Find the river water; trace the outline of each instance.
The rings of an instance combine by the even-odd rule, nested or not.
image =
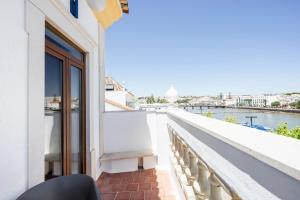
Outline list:
[[[246,109],[224,108],[202,108],[202,111],[198,108],[187,108],[186,110],[193,113],[200,114],[210,112],[213,114],[213,118],[216,118],[221,120],[225,120],[225,118],[230,116],[234,117],[237,121],[239,123],[243,124],[248,123],[250,126],[250,119],[247,119],[246,116],[255,116],[258,117],[253,119],[253,124],[256,125],[261,125],[275,129],[279,124],[283,122],[287,122],[290,129],[299,126],[300,126],[300,114],[288,113],[271,111],[251,110]]]

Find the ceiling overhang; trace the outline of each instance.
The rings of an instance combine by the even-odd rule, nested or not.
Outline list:
[[[92,8],[93,11],[97,19],[105,29],[106,29],[121,18],[123,13],[129,13],[128,2],[127,0],[106,0],[105,3],[104,8],[102,9],[97,9],[96,7]]]

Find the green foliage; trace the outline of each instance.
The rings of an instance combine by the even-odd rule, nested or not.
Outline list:
[[[283,135],[288,136],[289,134],[288,124],[286,122],[284,123],[280,123],[279,125],[275,130],[276,133],[280,135]]]
[[[146,103],[149,104],[154,104],[155,103],[155,99],[153,95],[153,93],[151,96],[146,98]]]
[[[190,99],[180,99],[182,100],[178,100],[174,103],[182,104],[186,104],[189,103]]]
[[[293,138],[300,139],[300,127],[298,127],[300,126],[296,127],[290,130],[290,136],[291,134]]]
[[[213,118],[213,113],[211,112],[206,112],[201,115],[211,118]]]
[[[237,121],[236,117],[232,116],[226,116],[225,119],[225,121],[231,123],[235,123],[236,125]]]
[[[300,94],[300,92],[293,92],[289,93],[285,93],[285,95],[289,95]]]
[[[160,99],[159,96],[156,100],[155,98],[152,94],[151,96],[146,98],[146,103],[148,104],[161,103],[164,104],[162,103],[167,103],[169,102],[165,99]]]
[[[163,104],[168,103],[169,103],[166,99],[162,99],[158,98],[156,102],[159,103]]]
[[[279,101],[275,101],[271,103],[271,106],[274,107],[279,107],[280,106],[280,102]]]
[[[285,136],[294,138],[299,139],[300,139],[300,126],[296,127],[292,129],[288,129],[288,123],[281,123],[275,130],[276,133],[280,135],[284,135]]]
[[[289,104],[289,105],[294,108],[300,109],[300,101],[295,102]]]

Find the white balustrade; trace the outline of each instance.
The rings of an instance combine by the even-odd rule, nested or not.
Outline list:
[[[170,141],[170,146],[173,154],[175,169],[182,186],[185,191],[186,196],[188,199],[211,200],[226,200],[224,199],[238,200],[240,199],[237,194],[232,191],[227,186],[225,182],[216,175],[215,171],[206,164],[206,162],[201,159],[188,144],[188,141],[184,141],[176,132],[172,127],[168,125],[168,129],[171,142]],[[192,189],[194,196],[189,195]]]

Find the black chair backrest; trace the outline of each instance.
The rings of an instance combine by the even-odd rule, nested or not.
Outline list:
[[[17,200],[99,200],[100,198],[99,192],[94,181],[91,177],[85,175],[81,175],[77,174],[79,175],[64,176],[52,179],[42,183],[30,189],[17,198]]]

